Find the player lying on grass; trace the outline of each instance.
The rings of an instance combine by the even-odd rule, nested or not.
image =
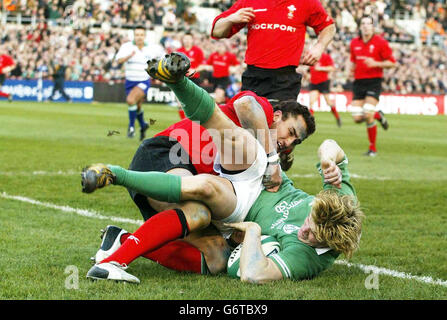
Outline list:
[[[134,172],[115,166],[92,166],[83,172],[83,183],[84,191],[92,192],[96,189],[113,183],[124,186],[161,201],[176,202],[183,200],[198,200],[206,204],[212,212],[213,218],[222,222],[242,222],[255,201],[263,200],[262,196],[257,199],[262,190],[262,176],[268,160],[261,145],[245,130],[234,125],[219,109],[214,107],[214,102],[198,99],[199,103],[184,106],[185,114],[193,120],[199,121],[207,128],[215,128],[211,133],[219,151],[215,167],[221,176],[201,175],[190,177],[180,177],[164,173],[150,172]],[[247,269],[242,270],[242,279],[258,283],[288,277],[296,279],[307,278],[314,276],[332,264],[339,252],[344,252],[348,258],[357,248],[361,226],[360,212],[354,204],[355,200],[349,196],[340,198],[336,193],[326,193],[319,195],[322,199],[329,198],[340,199],[341,207],[336,209],[338,214],[335,220],[331,214],[334,207],[330,203],[328,211],[318,209],[310,218],[306,218],[311,209],[309,196],[301,191],[303,198],[298,197],[279,216],[286,220],[290,209],[295,207],[309,210],[300,223],[304,231],[297,233],[293,226],[285,228],[287,234],[291,234],[295,241],[285,241],[278,239],[283,247],[283,257],[269,264],[269,269],[256,268],[257,276],[252,273],[246,274]],[[137,278],[124,271],[128,264],[138,257],[154,251],[170,241],[183,237],[191,230],[185,215],[181,209],[164,211],[155,215],[144,223],[134,234],[130,235],[118,249],[88,272],[88,278],[121,280],[133,282],[140,282]],[[340,177],[340,169],[334,164],[343,158],[344,154],[335,142],[327,141],[319,148],[326,182],[341,186],[340,192],[356,196],[346,173],[343,184]],[[157,63],[159,71],[172,77],[173,70],[166,67],[170,63],[178,64],[171,55]],[[280,187],[285,191],[280,197],[292,196],[290,187],[295,190],[289,180]],[[271,198],[273,206],[267,217],[271,222],[275,215],[273,207],[287,200]],[[241,150],[243,162],[238,163],[234,161],[234,150]],[[330,246],[320,256],[315,248]],[[298,254],[301,265],[297,267],[292,258]],[[223,234],[227,236],[232,232],[227,229],[222,229]],[[300,131],[305,131],[306,123],[302,121]],[[339,235],[339,239],[332,234],[340,234],[340,228],[347,230]],[[232,129],[233,135],[224,134],[227,129]],[[225,225],[232,226],[244,229],[245,225]],[[177,84],[184,81],[183,73]],[[264,192],[267,197],[277,194]],[[327,232],[317,233],[319,227]],[[297,249],[291,249],[290,244],[294,244]],[[328,224],[333,230],[327,231]],[[228,150],[233,151],[228,158]],[[303,265],[310,267],[304,271]],[[234,173],[222,173],[223,170]],[[231,148],[223,148],[227,144]]]
[[[268,156],[268,164],[264,170],[263,184],[270,191],[277,191],[281,182],[281,169],[278,163],[276,149],[281,157],[283,151],[291,152],[295,146],[302,142],[298,128],[299,124],[304,120],[307,126],[305,137],[309,136],[315,129],[314,120],[306,107],[294,101],[282,101],[273,107],[268,100],[247,90],[238,94],[226,104],[218,107],[237,125],[253,131],[257,136]],[[148,257],[155,257],[159,263],[173,269],[200,273],[204,272],[216,273],[224,267],[231,251],[230,247],[212,224],[204,229],[201,227],[209,224],[211,213],[204,204],[196,201],[183,201],[178,204],[161,202],[141,194],[131,189],[127,189],[146,221],[155,214],[170,209],[179,208],[184,212],[187,220],[194,230],[201,230],[194,232],[181,241],[167,245]],[[186,119],[174,124],[141,144],[133,158],[129,170],[146,172],[151,171],[165,172],[181,176],[189,176],[202,173],[217,174],[212,167],[216,153],[214,144],[207,130],[196,122]],[[104,259],[104,251],[109,251],[110,242],[119,245],[125,240],[125,236],[115,237],[126,232],[116,226],[108,226],[104,231],[102,248],[107,246],[108,250],[100,250],[92,259],[98,262]],[[207,92],[196,86],[191,86],[188,79],[176,94],[187,104],[195,101],[193,97],[199,97]],[[281,162],[281,166],[291,166],[290,155],[294,154],[288,152],[289,160]],[[216,254],[215,245],[225,248]],[[233,247],[233,240],[227,239]],[[179,252],[180,247],[182,254],[172,255]],[[184,92],[178,92],[181,88]]]

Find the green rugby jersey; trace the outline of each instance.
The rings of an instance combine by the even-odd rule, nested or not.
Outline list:
[[[281,245],[281,252],[269,256],[277,265],[281,271],[284,278],[290,278],[295,280],[312,278],[333,264],[339,253],[329,249],[316,249],[298,240],[298,231],[311,211],[311,207],[314,196],[308,194],[301,190],[294,187],[292,181],[283,173],[283,182],[278,192],[274,193],[263,191],[253,205],[244,221],[252,221],[258,223],[262,230],[261,234],[274,236]],[[347,168],[348,160],[346,156],[338,165],[342,173],[342,188],[338,189],[329,184],[325,184],[323,179],[323,189],[335,189],[339,194],[356,196],[356,192],[350,181],[350,176]],[[317,166],[321,176],[323,177],[319,162]]]

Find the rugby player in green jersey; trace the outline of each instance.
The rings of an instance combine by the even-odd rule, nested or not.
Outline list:
[[[83,191],[88,193],[111,184],[124,186],[159,201],[175,202],[195,200],[206,204],[224,237],[228,237],[234,227],[246,232],[244,248],[241,258],[241,280],[259,283],[289,277],[293,279],[310,278],[330,266],[341,251],[349,258],[358,246],[361,227],[361,212],[356,205],[355,192],[349,182],[349,175],[345,166],[347,161],[341,148],[332,140],[325,141],[318,150],[326,188],[335,186],[336,192],[325,191],[314,198],[299,190],[295,189],[284,174],[284,182],[277,194],[263,191],[262,178],[268,159],[260,143],[247,131],[234,125],[215,105],[214,101],[184,76],[187,70],[181,67],[184,63],[182,55],[174,53],[149,66],[149,72],[152,77],[166,81],[182,103],[186,115],[192,120],[198,121],[209,131],[219,151],[214,168],[221,176],[205,175],[181,177],[159,172],[138,172],[126,170],[117,166],[93,165],[84,170],[82,176]],[[157,214],[149,219],[106,258],[90,269],[86,277],[94,279],[106,279],[139,282],[137,278],[124,271],[130,263],[138,257],[153,251],[174,240],[184,237],[189,233],[204,227],[207,223],[194,221],[197,217],[188,215],[179,209]],[[258,259],[261,235],[254,231],[260,231],[276,236],[281,245],[281,252],[273,258]],[[308,136],[306,122],[301,117],[295,132],[301,141]],[[249,219],[254,221],[248,224],[233,224]],[[237,162],[237,150],[241,156]]]

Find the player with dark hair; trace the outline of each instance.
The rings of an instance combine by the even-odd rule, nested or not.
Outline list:
[[[347,161],[341,148],[333,141],[324,141],[319,150],[322,174],[325,179],[325,187],[332,185],[338,188],[339,192],[322,192],[315,199],[285,183],[279,193],[262,193],[262,175],[268,159],[262,146],[249,132],[236,126],[222,111],[206,93],[184,77],[187,67],[182,65],[184,60],[175,55],[151,64],[149,70],[151,76],[166,82],[179,98],[187,116],[194,121],[199,121],[210,133],[219,150],[214,166],[220,177],[204,174],[191,177],[184,177],[158,172],[139,172],[127,170],[117,166],[93,165],[84,170],[82,176],[83,192],[90,192],[111,184],[124,186],[161,201],[174,202],[196,200],[203,202],[209,210],[208,217],[189,213],[187,208],[163,211],[150,218],[134,234],[127,234],[125,242],[109,251],[105,258],[89,270],[86,277],[94,279],[107,279],[139,283],[139,279],[124,271],[130,263],[141,255],[146,256],[208,225],[211,218],[220,222],[216,225],[226,239],[232,232],[232,226],[245,231],[245,241],[250,249],[242,252],[241,269],[241,280],[259,283],[285,278],[300,279],[313,277],[330,266],[341,251],[349,258],[358,247],[361,229],[361,213],[355,199],[355,192],[349,181],[349,175],[344,167]],[[252,206],[260,200],[265,205],[255,206],[253,220],[257,221],[256,215],[263,216],[262,223],[274,222],[275,217],[281,219],[265,230],[279,237],[283,250],[274,257],[266,259],[260,252],[260,232],[249,231],[256,223],[249,226],[240,224],[250,213]],[[299,117],[297,133],[303,141],[315,128],[308,127],[303,117]],[[266,204],[284,207],[297,213],[290,215],[281,210],[279,217]],[[235,161],[235,153],[240,150],[241,161]],[[289,215],[291,224],[284,227]],[[119,239],[120,232],[114,236]]]
[[[128,105],[128,110],[129,122],[127,136],[132,139],[135,135],[135,120],[138,120],[140,127],[140,140],[145,139],[145,133],[150,126],[144,119],[144,112],[142,108],[142,104],[149,88],[151,84],[150,79],[146,72],[144,71],[147,61],[154,58],[159,58],[163,56],[165,52],[162,46],[157,44],[145,44],[146,34],[146,29],[142,26],[136,26],[133,32],[134,40],[122,44],[115,58],[119,64],[124,64],[125,72],[125,79],[126,101]]]
[[[316,64],[335,34],[335,24],[318,0],[296,1],[239,0],[234,3],[232,7],[215,18],[212,25],[211,36],[216,39],[223,38],[229,38],[247,26],[247,49],[245,57],[247,69],[242,76],[242,90],[250,90],[261,96],[271,99],[285,100],[290,99],[296,100],[300,91],[302,76],[295,71],[299,64],[310,65]],[[312,27],[318,36],[317,42],[302,56],[307,26]]]
[[[355,79],[353,85],[352,115],[355,122],[358,123],[366,122],[369,144],[369,148],[365,155],[373,157],[377,155],[376,141],[377,133],[376,119],[380,122],[383,128],[387,130],[389,126],[388,122],[381,110],[377,111],[377,106],[381,92],[381,86],[383,75],[383,69],[393,68],[396,67],[396,61],[387,40],[380,36],[374,33],[374,21],[372,17],[368,16],[363,16],[360,21],[360,36],[351,40],[350,49],[351,54],[350,59],[352,63],[351,73]]]
[[[9,55],[7,53],[3,46],[0,45],[0,90],[2,86],[6,79],[6,75],[8,75],[16,66],[14,59]],[[0,91],[0,97],[7,98],[11,103],[12,99],[12,95],[11,94]]]
[[[331,57],[328,53],[323,53],[320,59],[316,65],[310,67],[310,84],[309,88],[310,92],[310,102],[309,107],[312,114],[313,114],[313,106],[318,100],[321,93],[324,97],[326,102],[330,108],[332,113],[336,119],[337,124],[340,128],[342,126],[341,119],[336,109],[334,100],[330,98],[330,86],[329,73],[334,71],[335,67],[333,61]]]

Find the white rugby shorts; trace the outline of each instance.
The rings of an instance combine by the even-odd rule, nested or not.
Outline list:
[[[227,223],[236,222],[242,222],[245,218],[264,187],[262,183],[263,176],[267,165],[267,156],[262,145],[257,140],[257,153],[256,158],[250,167],[242,172],[237,174],[226,174],[221,171],[220,158],[219,153],[217,153],[214,163],[214,170],[222,177],[230,181],[233,185],[237,199],[236,207],[232,214],[226,218],[218,221]],[[217,227],[225,238],[229,238],[231,236],[233,229],[224,227],[216,224]]]

